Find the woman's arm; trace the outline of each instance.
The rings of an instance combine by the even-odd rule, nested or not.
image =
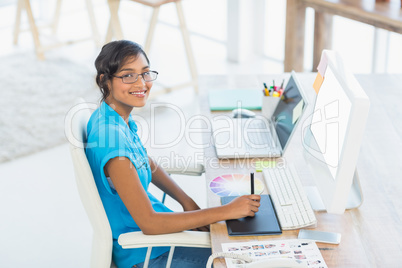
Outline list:
[[[196,210],[200,209],[198,205],[194,202],[192,198],[187,195],[157,163],[153,161],[153,159],[149,157],[149,161],[152,173],[152,183],[175,200],[180,203],[184,211]]]
[[[166,171],[157,164],[153,159],[149,157],[149,162],[151,167],[152,175],[152,183],[175,200],[180,203],[184,211],[188,211],[199,210],[200,208],[195,201],[184,192],[166,172]],[[192,230],[205,231],[209,231],[209,225],[200,227]]]
[[[237,198],[227,205],[211,208],[199,210],[171,213],[155,212],[148,197],[146,192],[142,186],[136,170],[129,159],[124,157],[119,157],[109,160],[105,167],[105,171],[111,178],[117,192],[133,218],[144,234],[159,234],[170,233],[192,229],[210,224],[221,220],[242,218],[248,216],[254,216],[258,210],[260,197],[259,195],[250,195]],[[175,195],[178,193],[171,193]]]

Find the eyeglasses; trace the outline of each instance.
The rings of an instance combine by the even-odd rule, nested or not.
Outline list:
[[[133,73],[132,73],[121,76],[112,75],[114,76],[112,77],[121,78],[123,83],[127,84],[131,84],[136,82],[137,81],[139,76],[141,75],[143,80],[146,82],[150,82],[156,80],[157,78],[158,72],[156,71],[148,71],[141,74]]]

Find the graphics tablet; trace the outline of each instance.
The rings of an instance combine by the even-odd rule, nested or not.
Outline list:
[[[269,195],[261,195],[261,199],[260,201],[261,205],[258,212],[256,213],[254,217],[247,217],[239,219],[233,220],[226,220],[226,223],[229,235],[234,236],[261,235],[274,235],[282,233],[275,211],[273,207],[271,199]],[[221,198],[222,205],[227,204],[238,196],[227,196]]]

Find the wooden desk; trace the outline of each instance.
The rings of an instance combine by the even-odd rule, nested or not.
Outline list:
[[[292,70],[299,71],[303,71],[304,51],[305,10],[308,7],[314,8],[315,12],[313,68],[314,71],[320,60],[322,50],[326,48],[330,50],[332,41],[332,15],[336,15],[368,24],[380,28],[398,33],[402,33],[402,10],[400,1],[393,0],[392,2],[377,2],[374,0],[287,0],[286,22],[285,55],[284,68],[286,73]]]
[[[341,215],[333,215],[325,213],[316,213],[318,224],[316,230],[338,232],[342,234],[342,242],[338,245],[333,245],[317,243],[326,262],[329,267],[400,267],[402,260],[402,202],[400,197],[402,193],[402,109],[400,103],[402,96],[402,75],[378,74],[380,75],[356,75],[357,79],[371,100],[370,112],[361,149],[357,168],[359,173],[364,197],[364,202],[360,208],[348,211]],[[236,86],[240,88],[256,86],[261,81],[270,81],[274,78],[280,79],[284,76],[238,76],[234,77],[220,76],[205,76],[200,78],[201,100],[201,113],[210,115],[206,91],[213,88],[227,88],[231,86]],[[211,146],[205,149],[205,157],[206,179],[208,184],[214,178],[224,173],[241,172],[250,172],[252,160],[220,161],[216,158],[215,149]],[[228,237],[225,222],[219,222],[211,226],[212,252],[222,252],[221,244],[240,241],[292,239],[297,237],[298,231],[285,231],[279,236]],[[292,155],[286,157],[286,161],[292,161],[299,172],[304,185],[310,184],[308,172],[298,160],[301,155],[300,133],[296,133],[295,138],[289,148]],[[306,92],[310,102],[314,97],[312,85],[316,74],[298,74],[299,79]],[[219,206],[219,198],[208,190],[208,198],[209,206]],[[217,258],[213,267],[225,267],[225,261]],[[210,140],[210,134],[206,133],[204,137],[204,142]],[[262,173],[256,173],[256,176],[262,178]]]

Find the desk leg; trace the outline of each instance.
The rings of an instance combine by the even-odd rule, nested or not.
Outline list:
[[[320,61],[321,55],[323,49],[331,49],[332,45],[332,36],[333,16],[329,14],[319,13],[321,12],[315,12],[314,38],[313,62],[313,70],[311,71],[315,71]]]
[[[160,7],[157,7],[153,8],[153,11],[149,26],[144,47],[145,52],[148,53],[149,53],[156,25]]]
[[[285,44],[284,71],[287,72],[294,70],[298,72],[302,72],[304,70],[303,66],[304,60],[304,47],[305,25],[305,13],[306,9],[301,0],[287,0],[286,17],[286,31]]]
[[[24,3],[25,10],[26,10],[32,36],[34,41],[36,53],[39,60],[43,60],[45,59],[42,46],[41,45],[39,38],[39,34],[33,15],[31,7],[29,0],[25,0]]]
[[[188,62],[190,69],[192,80],[194,84],[194,89],[196,94],[198,94],[198,75],[196,67],[195,60],[190,41],[190,39],[188,31],[185,20],[184,15],[183,9],[181,0],[176,2],[176,7],[179,20],[180,28],[182,35],[186,52]]]
[[[18,40],[20,32],[21,16],[21,15],[23,8],[24,4],[23,0],[18,0],[17,5],[16,18],[14,28],[14,38],[13,42],[15,46],[16,45],[18,44]]]
[[[106,43],[110,42],[114,36],[117,40],[119,40],[123,39],[123,35],[118,15],[118,11],[120,3],[120,0],[108,0],[108,2],[110,13],[110,19],[106,36]]]
[[[89,18],[92,31],[92,37],[94,40],[96,48],[97,47],[101,46],[100,41],[100,35],[97,27],[94,10],[92,3],[92,0],[86,0],[87,11],[88,13]]]
[[[56,6],[55,12],[52,20],[52,34],[55,35],[57,31],[59,23],[59,20],[61,12],[61,8],[62,0],[57,0],[56,5]]]

